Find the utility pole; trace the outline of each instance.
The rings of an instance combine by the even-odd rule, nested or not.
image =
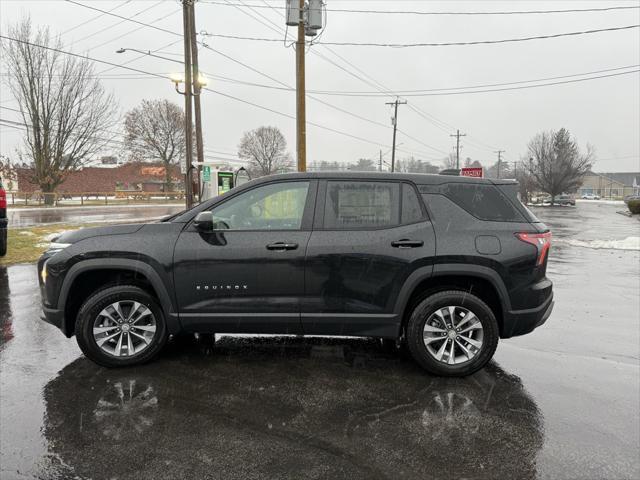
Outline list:
[[[500,179],[501,161],[502,161],[501,157],[502,153],[506,153],[505,152],[504,150],[498,150],[498,151],[493,152],[498,154],[498,159],[497,174],[497,178]]]
[[[297,112],[296,116],[297,126],[297,166],[299,172],[306,172],[306,97],[305,66],[305,23],[304,14],[305,0],[298,0],[299,10],[296,50],[296,98]]]
[[[183,27],[184,49],[185,81],[185,90],[184,94],[185,100],[185,135],[186,147],[185,151],[186,163],[185,188],[185,201],[187,209],[191,208],[193,204],[192,173],[192,148],[193,144],[192,139],[192,76],[191,53],[191,34],[190,9],[193,8],[193,0],[182,0],[183,12]]]
[[[459,155],[460,147],[460,137],[463,137],[467,135],[465,134],[461,134],[459,130],[460,129],[458,129],[456,134],[450,135],[450,137],[456,137],[456,169],[460,169]]]
[[[393,124],[393,136],[392,153],[391,168],[391,172],[395,172],[395,161],[396,141],[397,129],[398,107],[399,104],[407,104],[407,101],[400,101],[397,97],[394,102],[387,102],[386,105],[394,105],[394,109]]]
[[[383,162],[382,157],[382,149],[380,149],[379,152],[379,171],[382,172],[382,166]]]
[[[190,36],[190,42],[192,62],[193,82],[194,110],[195,116],[196,144],[198,168],[197,167],[198,174],[197,178],[198,182],[198,197],[201,201],[201,182],[200,177],[204,158],[203,145],[200,96],[202,84],[201,85],[198,62],[198,53],[196,33],[195,14],[195,9],[193,0],[191,0],[189,8],[190,12],[189,18]]]
[[[305,66],[305,36],[314,37],[323,27],[323,12],[326,16],[323,0],[308,0],[308,4],[303,0],[286,0],[286,25],[297,27],[296,53],[296,98],[297,162],[298,171],[302,172],[306,171],[306,97]]]

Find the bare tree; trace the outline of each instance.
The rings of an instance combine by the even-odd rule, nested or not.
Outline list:
[[[442,160],[443,169],[452,169],[456,168],[457,163],[456,156],[454,153],[450,153],[449,155]]]
[[[505,161],[497,162],[485,169],[485,178],[492,178],[496,179],[499,178],[503,179],[508,178],[513,178],[513,174],[512,169],[509,163]]]
[[[400,172],[413,173],[438,173],[441,169],[427,161],[420,160],[413,157],[397,160],[396,165],[396,171]]]
[[[556,196],[562,193],[568,193],[575,192],[581,185],[584,177],[591,169],[595,150],[588,144],[586,153],[581,152],[576,140],[572,138],[568,130],[562,128],[557,131],[546,131],[538,134],[528,143],[528,152],[532,159],[530,173],[537,188],[551,196],[553,205]]]
[[[87,59],[66,55],[53,49],[62,50],[62,44],[60,38],[52,38],[47,28],[33,29],[29,18],[7,28],[7,36],[16,40],[3,39],[1,47],[8,73],[6,83],[18,103],[26,133],[24,138],[25,154],[34,167],[33,180],[45,194],[45,202],[51,204],[55,197],[46,194],[52,192],[64,181],[66,173],[78,168],[111,141],[106,133],[115,123],[116,104],[112,95],[107,94],[94,72],[93,63]]]
[[[253,177],[268,175],[291,169],[291,158],[288,152],[286,152],[286,140],[278,128],[269,126],[267,127],[260,127],[254,130],[244,133],[238,148],[238,157],[249,162],[249,171]]]
[[[357,162],[350,167],[350,170],[357,171],[376,171],[377,167],[373,160],[365,158],[360,158]]]
[[[146,161],[159,158],[163,163],[165,168],[165,180],[166,186],[169,191],[173,190],[172,166],[177,165],[184,160],[186,145],[184,125],[185,119],[183,110],[177,105],[167,100],[143,100],[140,106],[129,111],[125,116],[124,126],[125,130],[125,149],[129,152],[131,160]]]

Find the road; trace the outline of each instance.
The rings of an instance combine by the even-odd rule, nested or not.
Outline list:
[[[548,323],[529,335],[500,342],[494,361],[485,369],[465,379],[446,379],[429,376],[401,354],[387,353],[369,339],[310,339],[274,337],[221,337],[213,349],[187,339],[172,342],[157,361],[143,367],[114,370],[101,369],[82,357],[76,344],[39,319],[35,266],[21,265],[0,270],[0,448],[0,476],[4,479],[109,479],[208,478],[217,479],[310,478],[389,479],[464,478],[640,479],[640,395],[640,254],[632,237],[640,237],[640,222],[615,213],[617,206],[581,203],[577,207],[536,209],[536,213],[553,228],[554,236],[548,274],[555,284],[556,308]]]
[[[111,223],[136,221],[135,220],[147,221],[176,213],[184,209],[183,203],[174,205],[127,205],[74,207],[30,208],[8,208],[9,227],[24,227],[36,225],[44,225],[58,223],[100,223],[107,222]]]

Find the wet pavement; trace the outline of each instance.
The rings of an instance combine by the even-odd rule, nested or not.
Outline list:
[[[107,370],[84,359],[74,341],[40,320],[35,266],[23,265],[0,269],[0,479],[114,479],[409,478],[515,478],[640,479],[640,251],[619,249],[632,244],[627,239],[640,236],[640,221],[615,214],[617,206],[581,203],[575,208],[544,208],[535,211],[555,232],[548,273],[555,284],[556,309],[547,323],[529,335],[500,342],[494,361],[485,369],[465,379],[444,379],[428,375],[402,354],[386,352],[373,340],[265,337],[221,337],[213,348],[186,338],[172,342],[157,361],[139,368]],[[617,249],[600,248],[613,240]]]
[[[10,227],[24,227],[36,225],[45,225],[59,223],[111,223],[141,220],[147,221],[160,218],[184,210],[184,204],[174,205],[148,205],[110,206],[62,207],[32,208],[8,208],[7,215]]]

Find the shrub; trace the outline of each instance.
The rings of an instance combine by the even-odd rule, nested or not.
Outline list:
[[[634,214],[640,214],[640,199],[633,199],[628,202],[628,207],[631,213]]]

